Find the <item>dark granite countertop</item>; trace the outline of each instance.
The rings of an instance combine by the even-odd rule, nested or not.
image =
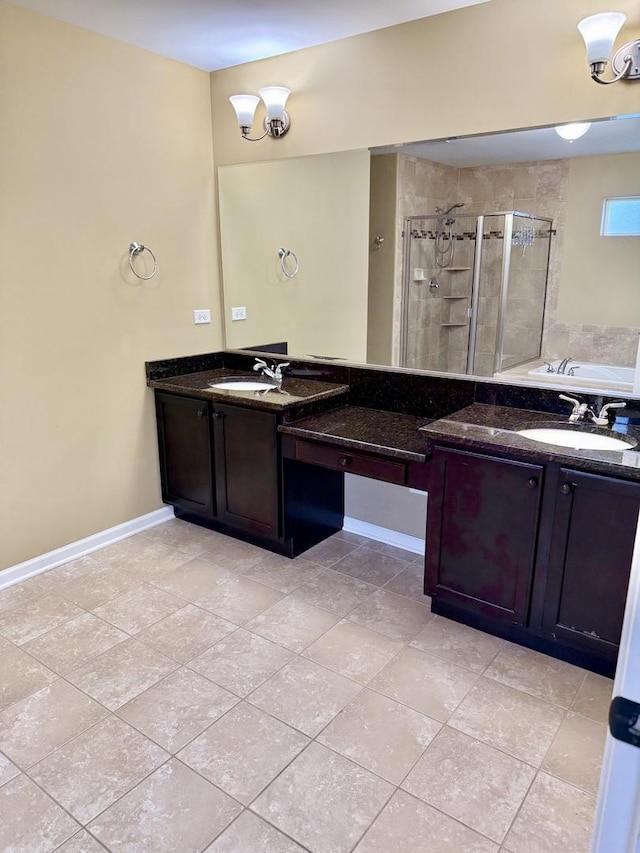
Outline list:
[[[222,368],[218,369],[180,375],[149,381],[148,385],[159,390],[205,400],[210,400],[269,411],[283,412],[291,409],[342,395],[346,396],[348,389],[347,385],[295,378],[285,376],[282,386],[282,392],[277,390],[257,391],[245,391],[216,389],[209,387],[209,383],[226,379],[244,379],[252,381],[260,381],[260,377],[254,373]]]
[[[501,451],[512,453],[526,460],[540,463],[553,462],[569,465],[574,468],[629,479],[640,480],[640,428],[621,425],[611,429],[589,425],[571,424],[555,415],[541,412],[475,403],[444,418],[420,426],[421,433],[429,438],[429,445],[439,444],[484,452]],[[620,451],[586,450],[568,448],[534,441],[517,434],[515,430],[537,427],[575,429],[638,441],[636,447]]]
[[[421,462],[426,461],[429,442],[425,434],[419,431],[419,427],[426,423],[428,419],[372,409],[350,406],[344,407],[302,419],[279,427],[281,433],[305,439],[386,456]]]

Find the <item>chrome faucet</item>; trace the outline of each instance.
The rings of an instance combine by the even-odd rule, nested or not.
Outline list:
[[[569,416],[569,422],[586,422],[588,419],[588,413],[594,414],[587,404],[575,398],[570,397],[561,393],[558,398],[571,403],[573,407],[571,414]],[[557,372],[561,372],[559,368]]]
[[[597,426],[608,426],[609,422],[609,413],[611,409],[622,408],[626,406],[626,402],[615,402],[603,405],[598,415],[588,404],[576,399],[560,393],[559,398],[571,403],[573,407],[571,414],[569,416],[569,422],[580,422],[585,423],[590,422]]]
[[[283,371],[291,363],[278,363],[272,362],[271,367],[263,360],[257,357],[252,370],[260,372],[263,375],[273,380],[280,389],[283,381]]]
[[[557,369],[557,374],[565,374],[569,363],[574,360],[570,357],[564,357],[561,361]]]

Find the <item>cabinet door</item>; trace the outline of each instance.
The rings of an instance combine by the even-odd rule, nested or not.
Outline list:
[[[162,493],[163,500],[180,508],[212,518],[215,510],[213,493],[211,439],[209,419],[209,407],[206,401],[156,392],[156,411],[158,432]]]
[[[541,466],[505,460],[461,451],[437,449],[434,454],[427,520],[426,561],[426,591],[433,596],[474,613],[520,625],[526,622],[536,546],[543,471]]]
[[[279,534],[278,488],[279,478],[277,459],[277,443],[276,418],[274,414],[232,406],[215,404],[213,415],[216,477],[217,520],[235,527],[271,538],[277,538]]]
[[[554,637],[566,641],[579,648],[593,651],[610,659],[615,659],[620,638],[640,502],[640,485],[605,477],[561,469],[555,508],[543,622],[544,629]]]

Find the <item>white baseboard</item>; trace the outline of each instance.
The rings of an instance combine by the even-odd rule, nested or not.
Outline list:
[[[417,554],[425,554],[425,541],[419,538],[357,519],[345,516],[343,523],[343,530],[364,536],[376,541],[395,546]]]
[[[46,571],[81,557],[164,522],[174,517],[174,513],[172,507],[165,507],[115,526],[8,568],[0,573],[0,589],[8,587]]]

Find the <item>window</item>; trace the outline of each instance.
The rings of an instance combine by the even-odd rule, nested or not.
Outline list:
[[[601,228],[601,236],[640,236],[640,196],[630,197],[608,198],[604,200]]]

